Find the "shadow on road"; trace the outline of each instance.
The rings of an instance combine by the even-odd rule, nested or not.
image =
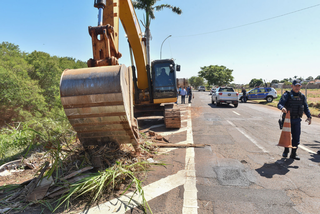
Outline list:
[[[274,163],[266,163],[261,167],[255,170],[260,174],[260,175],[267,178],[271,178],[276,174],[280,175],[284,175],[290,171],[289,168],[293,168],[297,170],[298,166],[289,166],[293,163],[294,159],[280,158],[282,159],[278,160]]]
[[[304,144],[305,146],[315,149],[319,150],[320,148],[320,141],[314,140],[313,142],[315,143]]]
[[[220,106],[216,106],[215,104],[208,103],[208,107],[209,106],[212,108],[234,108],[234,106],[233,105],[225,104],[221,104]]]
[[[316,154],[312,154],[310,159],[308,159],[314,162],[319,163],[320,163],[320,155]]]
[[[246,104],[257,104],[262,105],[260,104],[265,105],[269,103],[266,101],[259,101],[253,100],[249,100],[245,103],[244,102],[240,102],[238,103]]]

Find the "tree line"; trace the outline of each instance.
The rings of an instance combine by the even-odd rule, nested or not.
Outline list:
[[[23,121],[28,119],[31,117],[55,117],[55,115],[64,113],[62,107],[59,94],[59,85],[62,72],[66,69],[74,69],[87,67],[87,63],[70,57],[63,57],[51,56],[47,53],[38,51],[34,51],[31,53],[22,52],[19,47],[20,46],[7,42],[2,42],[0,45],[0,115],[3,115],[0,119],[0,128],[4,125],[16,121]]]
[[[233,70],[230,69],[225,66],[221,65],[220,66],[216,65],[212,65],[208,66],[200,67],[201,70],[198,72],[198,76],[192,76],[189,80],[189,84],[195,88],[206,85],[209,87],[213,85],[217,86],[232,85],[236,85],[235,83],[231,84],[231,82],[235,79],[232,75]],[[285,78],[282,80],[273,79],[271,82],[266,82],[261,78],[254,78],[248,83],[248,87],[253,87],[265,85],[265,84],[270,85],[276,83],[283,83],[286,85],[291,85],[292,81],[296,79],[297,79],[301,80],[302,84],[306,84],[311,81],[314,80],[320,80],[320,75],[314,78],[311,76],[305,79],[301,77],[295,76],[289,78]]]
[[[295,76],[289,78],[285,78],[282,80],[273,79],[271,82],[265,82],[262,78],[258,79],[256,78],[252,79],[249,83],[249,87],[253,87],[260,86],[264,84],[270,85],[272,84],[283,83],[285,85],[291,85],[292,81],[298,79],[296,80],[300,80],[303,85],[308,83],[309,82],[313,80],[320,80],[320,75],[318,75],[318,76],[314,78],[311,76],[305,79],[301,77]]]

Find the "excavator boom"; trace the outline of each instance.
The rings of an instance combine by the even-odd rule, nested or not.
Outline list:
[[[144,40],[142,34],[131,0],[95,0],[94,6],[99,9],[98,26],[94,27],[89,27],[89,33],[92,39],[93,54],[93,58],[88,60],[87,64],[89,68],[65,70],[61,76],[60,87],[60,91],[61,101],[68,119],[78,135],[77,135],[83,145],[103,145],[109,142],[116,142],[120,144],[130,143],[137,149],[139,138],[138,126],[133,109],[139,105],[141,109],[145,110],[148,105],[161,111],[166,109],[165,118],[167,127],[174,128],[180,128],[180,111],[175,110],[171,107],[160,107],[161,102],[175,102],[177,98],[174,63],[173,60],[167,60],[154,62],[154,68],[151,75],[146,62],[147,57]],[[136,79],[135,74],[134,67],[127,67],[119,64],[118,60],[122,54],[118,51],[119,23],[120,19],[128,38],[129,43],[133,51],[135,62],[137,77]],[[161,73],[167,76],[163,81]],[[157,80],[162,80],[158,84]]]
[[[60,87],[60,94],[62,103],[68,118],[82,144],[87,145],[102,145],[109,142],[117,142],[121,144],[129,143],[137,146],[139,136],[138,131],[137,122],[133,114],[133,92],[132,69],[118,63],[118,59],[122,56],[118,51],[118,33],[119,13],[124,27],[127,33],[130,44],[135,47],[134,54],[138,71],[138,77],[141,83],[138,87],[147,88],[148,84],[145,63],[145,54],[142,43],[142,36],[137,20],[130,0],[112,0],[102,1],[96,0],[95,5],[99,10],[99,18],[97,27],[89,27],[89,33],[92,38],[93,54],[93,59],[88,59],[88,64],[89,68],[65,70],[61,76]],[[101,16],[103,9],[103,18]]]

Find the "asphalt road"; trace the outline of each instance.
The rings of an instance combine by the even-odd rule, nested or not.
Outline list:
[[[198,213],[320,213],[320,156],[315,154],[320,148],[320,120],[315,118],[310,126],[302,122],[301,146],[298,150],[301,161],[282,158],[283,147],[277,146],[281,132],[277,122],[280,116],[280,111],[275,108],[259,104],[255,102],[240,103],[237,109],[231,105],[220,106],[212,105],[209,93],[203,92],[194,93],[196,98],[192,104],[192,119],[194,144],[206,143],[211,145],[203,149],[195,149],[196,174],[198,195]]]
[[[166,130],[161,119],[139,120],[139,126],[151,127],[150,129],[168,138],[173,143],[209,144],[203,148],[161,149],[160,155],[155,160],[167,163],[165,167],[155,166],[143,183],[146,198],[154,214],[186,214],[255,213],[291,213],[308,213],[312,214],[320,212],[320,155],[315,154],[320,148],[320,119],[314,118],[310,126],[302,121],[301,145],[298,151],[301,161],[281,157],[284,148],[277,146],[281,132],[277,122],[280,116],[280,111],[275,108],[252,102],[242,103],[236,108],[227,105],[217,106],[211,104],[209,92],[194,92],[195,99],[190,104],[180,105],[182,112],[182,128],[178,130]],[[87,213],[144,213],[137,205],[132,204],[125,209],[126,198],[122,197],[121,199],[99,207]],[[142,202],[137,197],[134,201]]]

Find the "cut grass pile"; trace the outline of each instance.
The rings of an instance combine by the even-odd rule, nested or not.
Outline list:
[[[5,194],[0,196],[0,208],[7,207],[21,211],[29,207],[31,204],[40,206],[55,213],[59,207],[72,210],[73,205],[89,207],[99,202],[101,198],[114,197],[113,194],[120,191],[122,195],[128,191],[132,191],[138,194],[142,197],[142,210],[152,212],[144,197],[144,193],[141,185],[143,177],[151,165],[164,165],[157,163],[150,163],[145,160],[151,157],[158,151],[143,135],[142,156],[135,155],[132,145],[119,145],[115,143],[111,143],[102,147],[92,147],[89,151],[81,145],[76,138],[76,134],[70,125],[67,120],[62,120],[42,119],[10,125],[0,130],[0,152],[2,164],[20,157],[27,158],[31,153],[38,152],[45,153],[44,158],[50,163],[50,167],[45,171],[43,178],[48,178],[52,177],[54,183],[50,188],[64,187],[65,191],[53,199],[47,198],[32,202],[20,197],[16,199],[7,200],[27,187],[21,184],[2,186],[0,190]],[[91,156],[102,156],[101,161],[102,165],[98,172],[88,171],[78,175],[86,177],[70,183],[68,180],[59,179],[71,173],[91,165]],[[39,166],[39,171],[44,167]]]

